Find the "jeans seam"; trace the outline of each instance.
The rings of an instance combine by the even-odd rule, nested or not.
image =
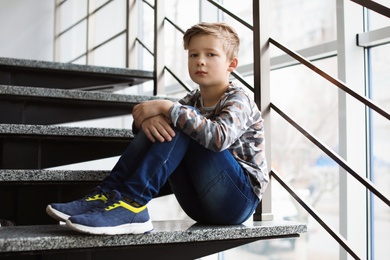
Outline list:
[[[168,158],[170,158],[173,148],[175,145],[178,139],[179,138],[175,138],[172,140],[174,143],[169,151],[168,155],[159,167],[156,168],[151,177],[151,178],[155,178],[154,177],[160,169],[162,169],[164,165],[166,165],[167,160],[168,162]],[[149,187],[150,179],[150,177],[145,185],[145,186],[140,195],[140,198],[144,198],[144,194],[148,187]]]

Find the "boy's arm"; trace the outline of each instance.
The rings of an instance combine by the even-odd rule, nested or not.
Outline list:
[[[191,137],[205,147],[218,152],[228,148],[249,129],[250,126],[257,122],[260,123],[261,119],[261,112],[255,113],[256,108],[254,104],[245,93],[240,90],[229,95],[227,99],[223,101],[217,112],[213,117],[209,119],[198,113],[194,110],[184,105],[175,104],[171,111],[171,119],[174,126]]]
[[[141,128],[141,125],[145,119],[158,115],[162,115],[170,119],[170,110],[174,103],[172,101],[166,100],[153,100],[151,101],[146,101],[139,104],[134,107],[132,112],[134,119],[136,127]]]
[[[173,106],[173,102],[166,100],[156,100],[150,101],[143,102],[135,106],[133,110],[134,124],[137,129],[142,129],[149,139],[153,142],[157,140],[161,142],[167,141],[171,141],[172,137],[174,137],[175,133],[171,126],[171,122],[169,112],[172,106]]]

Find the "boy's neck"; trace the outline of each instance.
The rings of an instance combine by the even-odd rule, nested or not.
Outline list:
[[[206,107],[212,107],[218,103],[220,99],[223,94],[227,89],[229,85],[228,83],[226,86],[218,88],[212,87],[201,87],[200,85],[200,90],[203,101],[203,106]]]

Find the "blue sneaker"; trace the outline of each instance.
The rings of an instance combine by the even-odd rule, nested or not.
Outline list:
[[[66,203],[53,203],[47,206],[46,209],[47,214],[57,220],[65,222],[69,217],[82,214],[92,210],[96,208],[104,208],[107,200],[107,196],[98,186],[92,193],[88,195],[81,199]]]
[[[85,233],[91,234],[108,235],[131,234],[139,234],[149,232],[154,229],[146,206],[134,207],[127,202],[118,191],[114,190],[109,195],[110,199],[105,208],[100,209],[88,212],[83,214],[70,217],[66,222],[67,226],[74,230]]]

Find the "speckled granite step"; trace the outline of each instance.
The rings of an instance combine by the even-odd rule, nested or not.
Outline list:
[[[117,116],[131,114],[134,105],[146,100],[165,99],[176,101],[177,99],[164,97],[139,95],[123,95],[106,92],[96,91],[84,91],[28,87],[0,85],[0,107],[2,111],[7,111],[7,113],[0,113],[0,123],[13,124],[57,124]]]
[[[131,130],[125,129],[104,128],[82,127],[55,126],[37,125],[30,125],[8,124],[0,124],[0,136],[11,136],[9,135],[18,136],[49,136],[56,137],[54,136],[65,137],[95,137],[118,138],[133,138],[133,134]]]
[[[154,221],[154,230],[149,233],[141,235],[95,236],[82,234],[72,231],[66,227],[61,225],[0,227],[0,254],[27,252],[31,253],[49,251],[54,254],[57,249],[64,252],[93,249],[101,249],[113,247],[119,247],[137,250],[141,246],[147,246],[143,248],[145,256],[151,253],[156,254],[157,250],[153,252],[155,246],[165,245],[164,249],[169,251],[169,248],[178,254],[177,246],[184,246],[190,242],[193,247],[201,245],[199,252],[200,255],[207,253],[207,247],[205,242],[210,242],[231,243],[230,247],[251,242],[262,239],[266,239],[286,237],[296,237],[308,230],[305,224],[281,221],[251,222],[243,225],[223,226],[202,225],[189,220],[174,220],[172,221]],[[183,259],[191,259],[189,256],[190,251],[187,251]],[[169,259],[180,259],[171,254]],[[214,245],[214,250],[220,250],[219,246]],[[168,259],[167,256],[161,255],[162,259]],[[235,240],[238,244],[233,244]],[[153,259],[147,257],[143,259]]]
[[[136,85],[153,79],[153,73],[150,71],[135,70],[122,68],[117,68],[98,66],[80,65],[76,64],[20,59],[6,58],[0,57],[0,84],[9,85],[28,86],[71,89],[97,89],[114,90],[125,87]]]
[[[131,130],[125,129],[78,127],[35,125],[0,124],[1,159],[0,164],[0,169],[41,169],[81,162],[111,157],[121,155],[134,136]]]
[[[95,182],[103,180],[109,173],[109,171],[91,170],[0,170],[0,185],[5,184],[18,184],[22,183],[22,182],[26,184],[46,182]]]
[[[153,96],[139,95],[134,95],[116,94],[108,92],[94,91],[69,90],[59,89],[54,89],[56,88],[49,89],[34,87],[17,86],[9,85],[0,85],[0,95],[3,96],[25,98],[47,98],[58,99],[95,101],[120,102],[131,104],[137,104],[143,101],[150,100],[161,99],[178,100],[173,98]]]

